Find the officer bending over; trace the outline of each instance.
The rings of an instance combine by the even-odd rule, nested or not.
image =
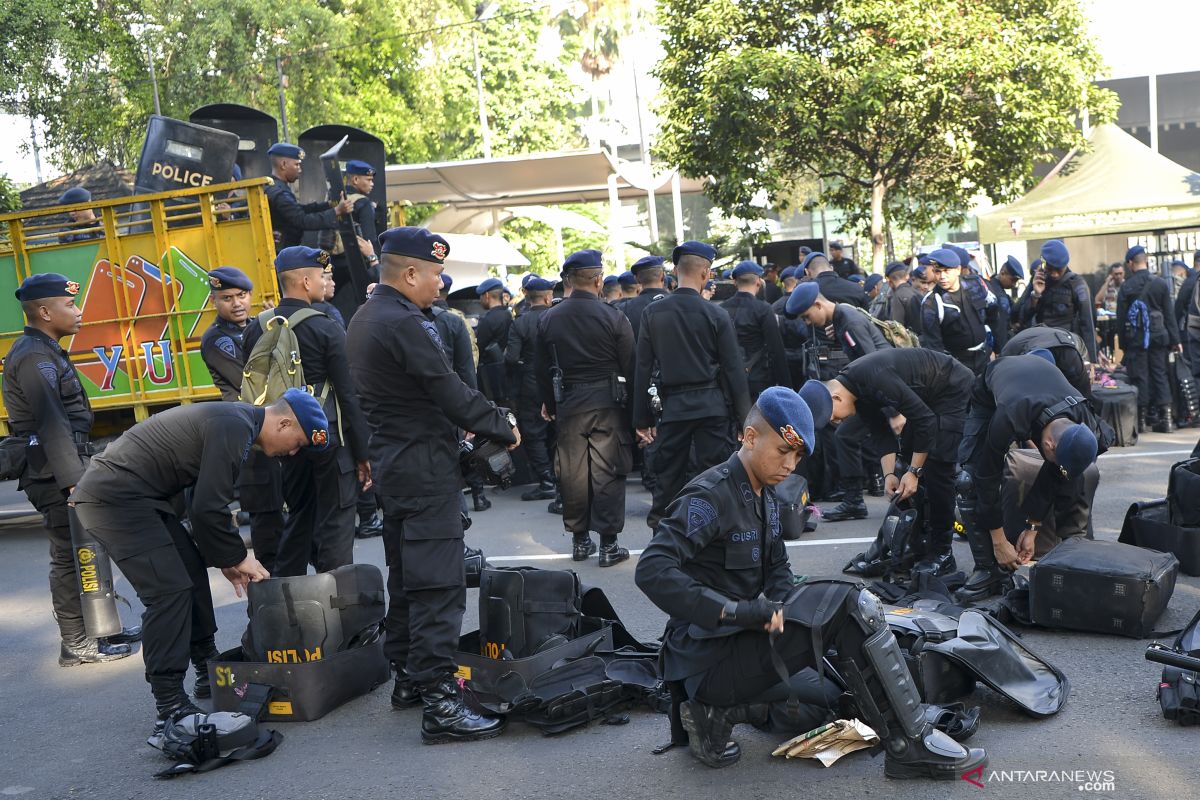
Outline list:
[[[269,407],[256,407],[243,403],[205,403],[182,406],[158,413],[134,426],[93,459],[70,497],[81,524],[106,547],[143,604],[144,666],[158,712],[157,734],[173,716],[199,712],[183,687],[191,649],[204,641],[211,642],[216,626],[206,566],[218,567],[239,593],[248,583],[271,577],[254,556],[248,555],[229,511],[239,470],[252,445],[271,456],[291,455],[306,447],[323,450],[328,438],[328,422],[315,397],[294,388]],[[185,530],[176,514],[172,499],[189,487],[193,489],[187,514],[192,530]]]
[[[796,393],[779,386],[765,390],[746,419],[741,448],[723,464],[711,468],[689,483],[673,502],[639,561],[635,576],[639,588],[670,617],[663,639],[664,676],[687,694],[679,713],[693,755],[710,767],[724,767],[740,759],[740,748],[729,740],[733,726],[738,722],[766,723],[767,706],[758,700],[783,680],[773,664],[773,656],[781,657],[787,676],[819,666],[829,645],[837,646],[839,669],[858,703],[860,716],[875,729],[887,748],[885,775],[898,778],[923,777],[953,780],[962,772],[987,764],[983,749],[965,749],[926,722],[926,711],[877,597],[857,584],[838,581],[809,582],[795,588],[780,528],[778,503],[773,487],[790,475],[815,442],[811,412]]]

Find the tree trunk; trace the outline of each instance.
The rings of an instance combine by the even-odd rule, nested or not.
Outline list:
[[[885,179],[877,172],[873,177],[871,201],[871,227],[870,231],[872,244],[872,273],[883,274],[885,264],[884,209],[884,201],[886,193]]]

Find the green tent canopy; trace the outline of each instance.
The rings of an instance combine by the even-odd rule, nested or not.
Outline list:
[[[988,243],[1138,232],[1200,226],[1200,175],[1156,153],[1112,123],[1094,128],[1088,152],[1073,151],[1025,197],[978,217],[980,241]]]

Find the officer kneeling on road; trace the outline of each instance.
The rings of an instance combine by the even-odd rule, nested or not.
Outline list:
[[[950,779],[987,763],[984,750],[963,748],[931,724],[878,598],[858,584],[822,580],[795,587],[780,528],[778,501],[772,488],[789,475],[815,442],[812,413],[802,399],[790,389],[775,387],[765,390],[745,421],[742,446],[726,463],[708,470],[689,483],[673,502],[641,558],[635,574],[638,587],[670,617],[663,639],[664,678],[679,685],[688,698],[679,709],[693,755],[710,767],[723,767],[738,761],[740,749],[729,737],[738,722],[764,723],[768,708],[759,699],[788,676],[821,664],[827,645],[837,646],[840,670],[859,706],[859,715],[877,732],[887,749],[885,772],[889,777]]]
[[[190,657],[200,643],[211,647],[216,625],[206,566],[218,567],[240,595],[247,583],[271,577],[254,556],[248,555],[229,510],[239,471],[252,446],[260,447],[268,456],[293,455],[303,447],[326,448],[329,424],[317,400],[301,390],[291,388],[280,400],[264,408],[242,403],[203,403],[177,407],[154,415],[130,429],[91,462],[69,499],[83,527],[105,546],[145,606],[143,657],[159,717],[154,732],[158,735],[169,720],[185,714],[203,712],[193,704],[183,685]],[[182,526],[173,505],[173,499],[187,488],[193,488],[188,514],[190,533]],[[207,676],[207,663],[196,663],[198,673]]]

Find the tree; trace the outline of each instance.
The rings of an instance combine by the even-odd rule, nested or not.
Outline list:
[[[20,210],[22,206],[19,190],[14,182],[6,174],[0,174],[0,213],[6,213]],[[0,231],[2,234],[6,235],[8,231]]]
[[[845,209],[849,224],[870,233],[875,271],[882,271],[887,220],[926,229],[939,219],[958,221],[974,195],[982,192],[996,202],[1008,201],[1028,188],[1034,163],[1085,143],[1078,124],[1085,113],[1094,124],[1115,117],[1116,95],[1091,84],[1102,66],[1077,0],[663,0],[660,17],[667,55],[657,68],[664,93],[662,151],[688,175],[713,177],[710,195],[728,214],[747,218],[765,213],[754,197],[764,192],[776,206],[785,207],[797,180],[819,178],[823,187],[814,201]]]

